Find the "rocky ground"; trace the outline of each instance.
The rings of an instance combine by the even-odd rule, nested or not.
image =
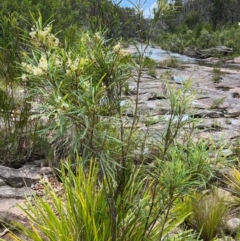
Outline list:
[[[26,201],[31,200],[31,196],[35,193],[39,196],[43,196],[44,183],[50,183],[55,189],[57,193],[60,186],[57,180],[54,176],[51,167],[42,167],[43,163],[45,163],[45,160],[38,160],[30,163],[27,163],[22,167],[20,169],[16,169],[3,166],[0,165],[0,239],[7,240],[12,240],[7,236],[8,230],[8,224],[11,224],[16,221],[21,222],[25,227],[28,223],[23,211],[18,207],[20,206],[24,208]]]
[[[154,120],[160,120],[163,115],[167,115],[170,111],[170,110],[167,104],[168,100],[164,96],[163,76],[167,73],[167,77],[170,87],[175,84],[180,85],[184,85],[187,80],[191,79],[192,86],[191,89],[196,92],[196,99],[192,101],[193,111],[193,116],[189,116],[197,119],[196,129],[199,129],[199,138],[210,138],[216,140],[223,138],[226,140],[236,139],[240,137],[240,58],[236,58],[234,62],[228,62],[220,68],[206,65],[212,65],[212,60],[204,61],[206,66],[195,64],[180,64],[178,68],[164,68],[160,67],[156,69],[156,77],[149,76],[147,68],[142,74],[139,93],[140,112],[143,119],[146,114],[153,117],[153,121],[149,128],[152,129],[158,129],[162,126],[156,121],[154,124]],[[137,84],[133,78],[130,82],[130,99],[134,100],[136,92]]]
[[[141,124],[140,128],[147,128],[154,133],[164,127],[158,120],[169,112],[169,108],[166,103],[168,100],[164,97],[163,75],[167,73],[168,79],[170,86],[173,84],[184,85],[186,80],[190,78],[192,82],[192,90],[196,91],[196,98],[192,103],[194,111],[194,117],[199,119],[196,126],[199,138],[218,140],[231,141],[240,139],[240,58],[236,58],[233,62],[229,62],[222,66],[219,71],[212,66],[207,66],[215,60],[209,60],[205,62],[205,66],[196,64],[182,64],[177,68],[166,68],[160,67],[156,68],[156,77],[151,77],[147,69],[142,72],[139,94],[140,112],[142,117],[151,116],[152,123]],[[0,219],[8,222],[14,220],[19,220],[24,223],[26,221],[22,211],[15,205],[19,204],[24,206],[25,196],[31,196],[34,191],[41,195],[41,186],[38,180],[44,176],[55,185],[56,180],[51,175],[51,170],[48,168],[42,168],[41,165],[45,161],[41,160],[25,164],[22,168],[16,169],[0,166]],[[134,78],[129,81],[129,93],[125,101],[133,100],[136,96],[136,88],[137,84]],[[5,228],[2,224],[0,227],[0,238],[8,240],[7,236],[4,232]],[[131,106],[130,111],[127,115],[131,116],[130,112],[133,108]]]

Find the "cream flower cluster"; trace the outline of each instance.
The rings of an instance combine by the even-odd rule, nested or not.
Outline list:
[[[81,57],[79,56],[73,57],[71,52],[68,52],[66,56],[67,57],[66,66],[66,73],[71,76],[75,75],[75,74],[77,70],[78,73],[79,74],[84,71],[84,69],[89,63],[90,65],[90,60],[87,58]]]
[[[31,65],[33,64],[28,64],[24,62],[23,61],[22,66],[26,73],[28,74],[23,74],[22,76],[22,80],[25,81],[28,79],[28,75],[30,74],[31,75],[38,76],[42,76],[44,72],[43,72],[42,68],[41,68],[37,66]]]
[[[118,55],[119,55],[120,58],[125,56],[130,54],[125,50],[121,48],[121,44],[119,43],[118,43],[114,46],[113,47],[113,51]]]
[[[55,47],[59,46],[59,39],[55,37],[56,36],[51,33],[52,27],[49,25],[42,30],[36,29],[35,27],[31,28],[31,32],[29,34],[35,46],[39,47],[43,45],[47,45],[49,47]]]
[[[35,76],[41,76],[47,72],[48,68],[48,64],[47,59],[45,54],[42,54],[39,60],[39,62],[37,66],[33,65],[34,64],[29,64],[24,62],[21,64],[23,69],[24,69],[27,74]],[[27,79],[27,75],[25,74],[22,75],[22,80],[26,81]]]
[[[42,76],[46,74],[50,69],[49,65],[51,66],[52,65],[62,71],[63,71],[63,58],[56,52],[52,52],[54,53],[49,53],[48,59],[46,55],[46,54],[43,53],[36,64],[23,62],[22,61],[21,65],[25,73],[25,74],[22,75],[22,80],[27,80],[27,76],[29,75],[38,76]],[[85,71],[84,70],[90,63],[90,59],[78,56],[73,56],[71,52],[67,52],[66,55],[66,64],[64,69],[65,69],[67,75],[72,77],[76,75],[76,73],[80,74]]]
[[[121,51],[121,47],[120,43],[117,43],[113,48],[113,49],[115,53],[119,53],[120,49]]]
[[[45,54],[42,54],[40,59],[39,62],[39,66],[38,64],[39,68],[40,68],[45,72],[46,72],[48,68],[48,64],[47,59]]]

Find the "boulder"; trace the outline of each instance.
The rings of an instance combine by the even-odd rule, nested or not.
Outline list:
[[[40,174],[42,175],[46,175],[53,174],[53,171],[51,167],[42,167],[39,171]]]
[[[217,46],[212,48],[199,50],[196,53],[198,58],[202,59],[209,58],[215,56],[222,55],[227,56],[232,55],[233,51],[233,49],[231,48],[229,48],[225,46]]]
[[[0,165],[0,179],[5,182],[5,183],[11,187],[18,188],[26,186],[30,187],[35,182],[39,181],[40,177],[39,172],[41,167],[41,161],[35,161],[30,163],[26,163],[22,168],[18,169],[8,167]]]
[[[33,195],[33,190],[27,187],[18,188],[14,188],[7,185],[0,187],[0,199],[4,198],[8,199],[9,198],[25,198],[27,196]]]

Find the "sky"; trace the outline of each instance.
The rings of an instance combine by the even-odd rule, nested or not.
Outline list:
[[[154,8],[156,0],[112,0],[113,2],[118,3],[120,2],[119,6],[120,5],[122,7],[126,7],[135,8],[134,4],[135,5],[140,8],[143,9],[145,18],[146,17],[148,17],[152,11],[153,7]]]
[[[148,7],[149,8],[157,1],[155,0],[145,0],[143,1],[139,0],[141,1],[137,0],[122,0],[120,3],[120,0],[119,0],[120,4],[120,6],[125,7],[133,7],[133,6],[132,2],[133,3],[137,5],[141,5],[141,7],[146,8]],[[117,0],[114,1],[117,2]]]

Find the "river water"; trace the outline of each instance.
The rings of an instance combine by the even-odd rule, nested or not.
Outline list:
[[[137,44],[138,51],[142,53],[144,52],[145,54],[145,56],[149,57],[157,61],[162,61],[168,58],[173,57],[177,59],[182,62],[188,63],[192,63],[196,62],[196,59],[189,57],[188,56],[176,53],[173,53],[169,51],[164,50],[159,47],[148,46],[148,47],[144,44],[139,44],[141,43]],[[135,48],[137,47],[133,46],[131,47],[137,49]]]
[[[161,61],[170,57],[173,57],[183,62],[191,63],[195,62],[195,59],[187,56],[185,55],[174,53],[167,51],[164,50],[159,48],[153,48],[151,47],[146,50],[148,50],[147,55],[148,53],[149,57],[157,61]]]

